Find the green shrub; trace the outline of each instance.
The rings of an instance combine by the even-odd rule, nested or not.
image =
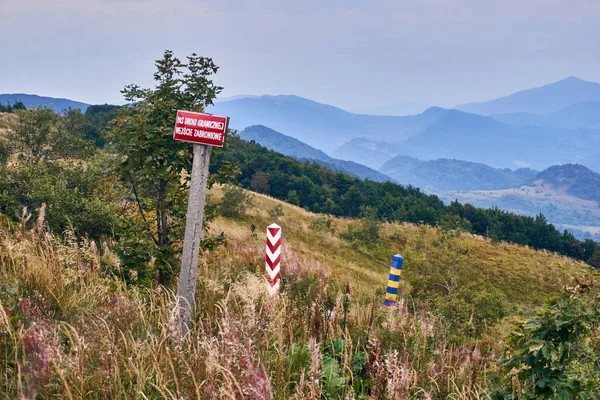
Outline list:
[[[342,238],[353,243],[356,247],[362,245],[370,248],[375,246],[379,242],[380,236],[381,222],[377,217],[376,210],[368,206],[361,206],[361,220],[359,224],[350,224],[347,231],[342,234]]]
[[[271,208],[268,212],[270,219],[275,220],[276,220],[284,215],[284,213],[283,208],[281,204],[277,204]]]
[[[219,205],[219,213],[226,218],[239,219],[244,217],[247,211],[252,205],[252,198],[250,194],[246,193],[243,189],[238,186],[232,185],[226,185],[223,190],[224,194]]]
[[[600,341],[597,334],[600,327],[600,298],[590,294],[578,293],[573,295],[566,295],[545,306],[537,317],[520,323],[512,333],[508,340],[510,346],[509,357],[501,362],[505,370],[503,385],[496,394],[497,399],[515,398],[522,399],[599,399],[598,389],[600,385]]]
[[[328,218],[323,216],[319,216],[311,219],[310,224],[309,222],[309,227],[311,230],[325,232],[329,231],[331,228],[331,219]]]

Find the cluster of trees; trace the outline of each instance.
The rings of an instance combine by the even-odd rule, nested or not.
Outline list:
[[[186,208],[192,158],[191,145],[171,140],[176,109],[200,111],[214,99],[220,90],[208,77],[217,70],[211,59],[191,55],[183,62],[167,51],[163,59],[157,61],[156,88],[144,89],[131,84],[122,91],[130,105],[123,107],[108,105],[89,106],[85,113],[71,109],[59,114],[48,108],[19,110],[16,126],[4,137],[0,137],[0,215],[31,224],[39,214],[45,217],[44,223],[54,232],[69,232],[77,237],[99,240],[117,252],[125,269],[112,270],[130,283],[146,285],[155,280],[168,284],[178,271]],[[203,238],[202,246],[213,247],[223,242],[223,236]],[[233,168],[223,168],[225,175],[238,172]],[[208,210],[205,221],[215,215]],[[222,206],[217,209],[231,211],[231,207]]]
[[[15,101],[12,105],[9,103],[4,104],[0,103],[0,112],[11,113],[19,110],[23,110],[27,109],[23,102],[19,101]]]
[[[358,217],[365,206],[371,207],[380,220],[438,225],[452,229],[457,228],[488,237],[496,241],[505,241],[560,253],[587,262],[600,270],[600,244],[591,240],[579,241],[569,231],[560,232],[541,215],[534,218],[510,213],[494,208],[488,209],[476,208],[468,204],[453,203],[447,206],[436,196],[426,195],[417,188],[388,182],[382,183],[354,178],[347,174],[330,170],[311,162],[302,162],[267,149],[253,142],[246,142],[231,134],[227,139],[226,150],[217,152],[216,162],[211,166],[212,173],[218,171],[223,162],[237,162],[241,168],[240,184],[245,187],[303,207],[311,211],[346,217]]]
[[[47,108],[18,110],[18,122],[15,129],[0,138],[0,213],[7,217],[15,219],[30,219],[45,205],[45,224],[55,232],[63,232],[69,230],[78,236],[96,238],[114,236],[119,206],[117,189],[106,172],[111,162],[105,154],[97,150],[93,141],[86,139],[85,130],[88,122],[84,114],[77,110],[69,110],[60,115]]]

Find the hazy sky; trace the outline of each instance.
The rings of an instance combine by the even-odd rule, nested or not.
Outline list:
[[[215,80],[225,88],[223,96],[241,94],[293,94],[350,109],[357,109],[408,101],[447,106],[478,100],[485,100],[571,76],[600,82],[600,0],[259,0],[253,1],[231,0],[0,0],[0,93],[21,92],[69,98],[90,103],[123,103],[119,90],[126,84],[151,85],[155,59],[160,57],[165,49],[173,49],[180,58],[193,52],[212,57],[221,68]]]

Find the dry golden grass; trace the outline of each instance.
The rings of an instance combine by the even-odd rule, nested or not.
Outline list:
[[[17,115],[13,113],[0,113],[0,135],[4,134],[8,131],[12,129],[17,122]]]
[[[282,268],[286,268],[286,256],[300,257],[305,265],[319,266],[323,274],[330,275],[341,288],[349,282],[355,290],[372,295],[376,288],[384,290],[393,254],[415,251],[417,238],[423,230],[428,241],[433,242],[438,231],[433,227],[394,223],[383,224],[381,231],[382,240],[376,248],[358,250],[338,235],[346,230],[350,224],[356,224],[355,220],[331,217],[331,230],[326,232],[309,229],[312,219],[321,216],[265,195],[252,193],[254,205],[246,219],[239,221],[219,218],[211,224],[211,233],[225,232],[229,239],[228,248],[217,251],[208,257],[213,262],[223,258],[223,253],[238,255],[241,259],[255,263],[257,268],[262,268],[266,227],[271,223],[275,222],[283,228],[284,248]],[[513,305],[528,309],[539,305],[549,296],[558,292],[575,278],[582,280],[590,273],[590,268],[584,263],[556,254],[501,242],[496,244],[480,236],[462,234],[469,251],[468,256],[492,284],[504,292]],[[283,207],[284,215],[276,221],[269,219],[268,211],[278,204]],[[216,201],[222,194],[220,187],[214,187],[211,192]],[[411,269],[411,259],[405,259],[404,269]],[[257,227],[253,236],[251,229],[251,224]]]
[[[342,294],[338,295],[332,311],[324,307],[325,295],[321,287],[306,306],[286,292],[276,299],[267,299],[261,275],[233,269],[242,261],[239,254],[222,253],[224,263],[217,268],[206,268],[200,276],[197,297],[197,318],[190,337],[185,343],[178,340],[170,322],[175,303],[174,294],[165,289],[135,290],[101,274],[103,260],[115,258],[109,250],[92,242],[79,243],[69,236],[61,240],[36,227],[30,231],[16,227],[14,232],[0,228],[0,387],[7,398],[88,399],[104,398],[119,399],[249,399],[321,399],[328,390],[322,380],[325,372],[325,357],[331,357],[331,350],[326,350],[334,338],[344,338],[339,359],[341,376],[346,386],[338,388],[352,398],[353,362],[362,353],[368,370],[362,372],[378,382],[372,398],[450,398],[459,399],[484,398],[485,372],[493,368],[493,360],[476,347],[455,348],[448,346],[438,322],[423,313],[410,315],[404,301],[394,310],[383,310],[379,303],[364,308],[357,297],[352,296],[347,328],[342,323]],[[350,330],[368,333],[369,342],[351,340]],[[237,239],[249,238],[238,231],[239,236],[229,244],[235,249],[245,248]],[[384,349],[381,334],[389,336]]]
[[[489,399],[489,375],[498,371],[499,337],[493,333],[459,347],[448,339],[450,333],[444,322],[423,311],[409,312],[410,298],[403,299],[391,310],[381,305],[392,254],[405,254],[405,270],[421,265],[415,258],[424,258],[433,264],[440,232],[433,228],[406,224],[385,224],[381,231],[382,239],[373,248],[356,248],[338,236],[356,221],[331,217],[331,230],[316,232],[308,227],[317,215],[262,195],[253,194],[254,205],[243,220],[215,219],[210,228],[213,233],[226,232],[228,244],[201,255],[195,322],[189,341],[181,342],[173,328],[174,294],[165,288],[141,289],[129,286],[102,273],[103,266],[118,264],[117,258],[105,245],[76,240],[68,235],[59,237],[43,231],[41,222],[31,230],[0,227],[0,387],[6,398],[89,399],[103,398],[178,399],[242,399],[335,398],[332,391],[347,399],[357,398],[351,387],[373,381],[369,395],[372,399]],[[521,310],[533,309],[544,297],[557,292],[574,276],[581,277],[591,272],[584,264],[556,255],[501,243],[496,245],[479,237],[464,235],[458,239],[475,267]],[[279,203],[285,214],[276,221],[284,231],[283,277],[288,283],[278,298],[267,298],[263,277],[265,230],[271,222],[269,211]],[[333,356],[337,359],[342,386],[330,388],[324,380]],[[214,202],[223,192],[217,186],[211,192]],[[353,369],[358,356],[364,363],[364,368]],[[409,294],[411,282],[403,282],[403,289]],[[509,328],[506,321],[500,325],[502,332]],[[342,289],[349,282],[351,295]],[[338,350],[331,350],[336,339]]]

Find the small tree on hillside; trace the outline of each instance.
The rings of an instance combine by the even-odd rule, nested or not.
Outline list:
[[[253,176],[250,183],[250,188],[254,191],[264,194],[269,194],[270,188],[268,177],[265,173],[261,171],[257,171]]]
[[[68,110],[63,117],[47,107],[28,110],[22,110],[18,112],[19,119],[13,131],[9,135],[10,140],[14,143],[15,148],[26,162],[30,164],[61,159],[83,158],[93,152],[93,145],[85,139],[83,130],[85,122],[85,116],[78,110]]]
[[[211,76],[219,69],[210,58],[200,57],[195,54],[187,57],[187,62],[180,61],[172,52],[167,50],[162,59],[156,61],[155,87],[146,89],[133,84],[125,87],[122,92],[129,106],[121,108],[108,135],[113,149],[118,156],[117,170],[124,183],[130,188],[131,200],[135,203],[139,216],[148,226],[151,237],[157,248],[156,264],[162,283],[170,279],[176,261],[172,244],[181,234],[181,222],[184,215],[192,161],[192,145],[172,140],[175,117],[178,109],[201,112],[212,103],[222,88],[212,83]]]

